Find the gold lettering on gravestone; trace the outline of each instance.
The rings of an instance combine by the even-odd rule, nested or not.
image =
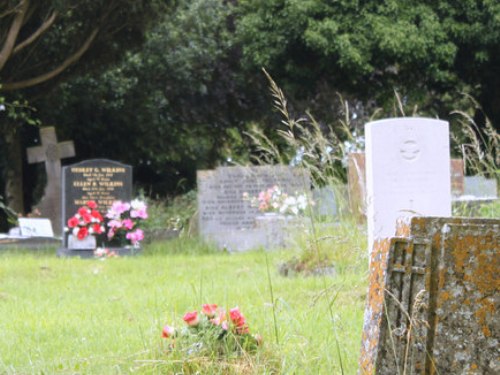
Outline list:
[[[73,167],[69,170],[76,177],[72,184],[73,188],[81,191],[81,195],[74,198],[74,204],[78,206],[84,205],[89,200],[95,200],[99,206],[103,208],[110,207],[115,200],[117,200],[115,192],[116,190],[124,188],[124,184],[122,176],[126,173],[126,169],[121,167],[105,167],[101,168],[95,167]]]

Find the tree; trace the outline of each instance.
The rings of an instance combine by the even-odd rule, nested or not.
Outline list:
[[[235,129],[241,129],[249,119],[255,119],[264,104],[262,91],[267,91],[266,86],[259,90],[241,73],[239,49],[233,42],[232,7],[220,0],[181,1],[149,31],[140,51],[128,53],[125,59],[99,75],[89,74],[67,81],[39,104],[41,119],[50,118],[66,125],[68,133],[80,132],[81,136],[77,145],[82,157],[102,155],[135,164],[136,181],[140,180],[150,193],[163,195],[175,191],[179,180],[187,181],[186,187],[194,187],[197,169],[212,168],[221,160],[228,143],[229,133],[237,136]],[[127,143],[116,143],[117,135]],[[261,75],[261,82],[265,85],[265,78]],[[80,129],[83,122],[86,129]]]
[[[21,97],[31,99],[43,94],[69,76],[83,70],[87,71],[99,69],[123,55],[123,51],[139,43],[149,22],[165,2],[161,1],[133,0],[6,0],[0,7],[0,89],[9,102]],[[19,116],[10,110],[4,119],[0,132],[9,160],[5,174],[7,199],[14,209],[22,212],[22,183],[20,134],[17,129]]]
[[[341,0],[333,2],[317,0],[241,0],[236,25],[243,52],[243,65],[249,70],[256,71],[265,66],[290,96],[311,102],[316,100],[322,86],[327,86],[341,92],[353,94],[364,100],[374,99],[382,106],[393,96],[393,89],[402,91],[406,97],[419,103],[423,110],[442,115],[447,114],[461,91],[468,91],[479,100],[488,115],[498,127],[500,123],[500,73],[500,4],[495,0],[437,1],[422,0],[411,2],[392,0],[380,2]]]

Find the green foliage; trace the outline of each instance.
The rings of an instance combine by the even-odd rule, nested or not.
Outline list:
[[[199,1],[181,1],[147,33],[146,41],[141,51],[128,54],[123,61],[99,76],[91,75],[81,76],[62,85],[55,95],[46,98],[40,105],[43,117],[64,125],[67,134],[78,132],[81,136],[77,142],[80,158],[94,153],[105,154],[111,158],[134,164],[139,178],[146,183],[143,187],[154,196],[175,192],[179,178],[185,178],[187,190],[194,187],[196,169],[210,168],[219,163],[221,156],[229,157],[228,145],[255,109],[246,93],[248,84],[244,76],[237,74],[238,58],[227,24],[231,22],[231,7],[219,0]],[[116,142],[117,137],[129,142]]]
[[[149,230],[154,229],[169,229],[179,231],[186,234],[189,230],[189,223],[196,211],[197,205],[197,192],[193,190],[188,193],[176,196],[162,201],[148,200],[148,219],[144,223],[144,228]]]
[[[251,158],[259,164],[283,164],[304,168],[311,174],[313,185],[317,187],[337,185],[345,179],[345,169],[342,164],[347,155],[346,145],[357,141],[355,132],[350,121],[349,104],[339,97],[344,107],[343,118],[337,119],[335,124],[321,124],[308,112],[306,117],[296,119],[291,116],[286,98],[282,91],[267,72],[265,73],[269,81],[275,109],[282,117],[281,126],[269,129],[266,134],[264,129],[255,126],[247,133],[251,140],[254,152]]]
[[[2,210],[6,217],[7,221],[10,225],[14,226],[17,224],[18,214],[13,210],[6,205],[4,203],[3,198],[4,197],[0,196],[0,210],[1,212]]]
[[[498,45],[500,38],[500,8],[497,2],[470,0],[466,2],[434,1],[419,1],[410,3],[394,0],[383,2],[364,2],[344,0],[332,2],[313,0],[305,1],[265,0],[259,1],[242,1],[239,7],[236,34],[242,46],[244,67],[253,71],[264,67],[281,82],[291,98],[309,98],[309,103],[320,101],[326,108],[329,97],[321,98],[321,87],[327,85],[344,94],[353,94],[361,100],[375,99],[380,107],[391,100],[394,88],[400,91],[407,97],[417,100],[424,111],[445,114],[453,108],[448,96],[456,100],[460,91],[468,89],[481,103],[496,124],[500,121],[499,111],[491,105],[494,97],[498,97],[499,80],[493,73],[498,62]]]
[[[494,127],[489,118],[485,117],[483,126],[480,128],[474,118],[474,114],[482,111],[480,105],[471,97],[467,97],[471,104],[472,110],[466,111],[454,111],[456,123],[452,133],[452,138],[455,148],[455,152],[463,158],[467,171],[473,175],[482,175],[491,178],[496,178],[498,183],[500,183],[500,135]]]

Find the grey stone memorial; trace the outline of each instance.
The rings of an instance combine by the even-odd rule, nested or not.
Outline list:
[[[303,170],[286,166],[252,166],[250,167],[222,167],[212,170],[198,171],[197,175],[198,191],[199,231],[202,238],[213,242],[219,247],[234,251],[242,251],[261,246],[267,246],[267,231],[256,227],[256,217],[260,214],[257,208],[251,207],[249,203],[243,200],[243,193],[247,193],[251,196],[257,196],[259,192],[277,185],[286,193],[304,192],[309,193],[310,187],[310,175]]]
[[[93,160],[87,160],[79,163],[64,167],[62,175],[63,197],[62,211],[63,225],[65,226],[68,220],[77,212],[78,208],[84,205],[90,200],[96,201],[99,210],[103,216],[114,201],[118,200],[125,201],[130,201],[132,197],[132,167],[118,162],[104,159],[95,159]],[[68,248],[68,237],[66,234],[63,239],[63,246],[58,253],[60,255],[66,255],[91,256],[91,249],[87,250],[72,249]]]
[[[488,179],[482,176],[465,176],[463,196],[470,196],[478,198],[491,199],[497,198],[497,179]]]
[[[50,219],[56,235],[62,235],[61,206],[61,159],[75,156],[74,143],[71,141],[62,142],[58,143],[54,126],[40,129],[40,133],[41,145],[33,147],[27,149],[27,156],[29,164],[44,162],[47,178],[47,182],[42,199],[35,208],[39,210],[41,215]]]

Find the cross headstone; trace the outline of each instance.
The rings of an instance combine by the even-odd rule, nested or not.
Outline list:
[[[372,122],[365,124],[366,150],[367,211],[369,250],[375,240],[393,237],[398,219],[414,216],[451,216],[450,159],[448,122],[423,118],[396,118]]]
[[[40,135],[41,145],[29,148],[27,150],[28,164],[44,162],[47,176],[47,182],[42,199],[35,207],[40,211],[41,215],[50,219],[56,235],[62,235],[61,212],[61,159],[75,156],[74,145],[72,141],[67,141],[58,143],[54,127],[46,127],[40,129]]]
[[[498,271],[500,264],[500,219],[478,219],[414,217],[407,226],[398,228],[397,237],[376,241],[370,264],[370,286],[365,313],[359,373],[364,375],[407,374],[496,374],[500,372],[498,341],[500,329],[498,322],[498,312],[500,308],[500,296],[498,292]]]

